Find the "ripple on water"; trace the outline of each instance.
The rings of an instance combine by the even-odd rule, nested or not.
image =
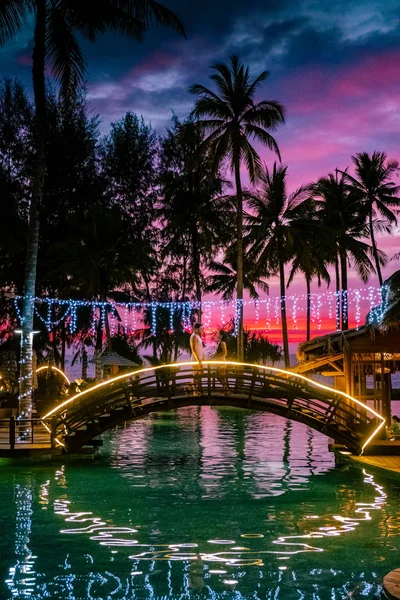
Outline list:
[[[173,600],[183,598],[211,600],[276,598],[280,600],[330,598],[337,600],[350,597],[380,598],[380,575],[397,566],[400,526],[398,490],[354,469],[335,471],[333,455],[327,452],[327,439],[304,426],[271,415],[227,408],[193,407],[172,413],[154,414],[106,436],[102,459],[94,463],[30,469],[29,474],[11,472],[0,480],[3,503],[0,515],[15,526],[6,528],[0,543],[1,554],[7,556],[0,598],[28,597],[88,600],[94,598]]]

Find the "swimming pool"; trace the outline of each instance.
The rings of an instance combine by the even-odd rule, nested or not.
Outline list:
[[[111,599],[256,599],[304,600],[381,597],[382,576],[400,565],[400,482],[385,480],[353,467],[335,468],[333,455],[327,451],[327,438],[301,424],[268,414],[228,408],[194,407],[168,413],[156,413],[105,436],[101,455],[94,461],[14,465],[4,460],[0,464],[1,517],[0,562],[1,573],[0,598],[58,598],[62,600]]]

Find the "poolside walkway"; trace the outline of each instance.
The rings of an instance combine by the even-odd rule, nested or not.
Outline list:
[[[349,455],[348,458],[352,461],[358,464],[371,467],[378,469],[382,471],[387,471],[400,475],[400,456],[388,456],[384,455],[380,456],[361,456]]]

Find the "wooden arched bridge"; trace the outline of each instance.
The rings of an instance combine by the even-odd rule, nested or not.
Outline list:
[[[139,418],[152,412],[175,409],[193,405],[223,405],[269,412],[306,424],[356,452],[361,452],[384,425],[384,418],[364,404],[343,392],[337,391],[299,374],[273,367],[233,362],[204,361],[200,371],[195,363],[178,363],[152,368],[143,368],[100,383],[66,400],[41,417],[48,428],[50,424],[53,443],[64,446],[67,452],[75,452],[93,443],[94,438],[126,421]]]

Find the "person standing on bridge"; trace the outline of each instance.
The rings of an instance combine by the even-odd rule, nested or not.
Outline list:
[[[193,332],[190,337],[190,345],[192,356],[192,360],[196,363],[194,366],[194,393],[201,392],[201,381],[202,363],[204,356],[204,351],[202,337],[202,323],[196,323],[193,328]]]

